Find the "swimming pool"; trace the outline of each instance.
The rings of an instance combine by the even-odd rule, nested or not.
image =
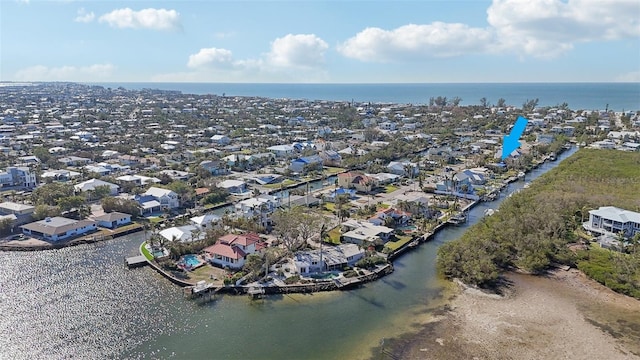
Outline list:
[[[201,262],[197,257],[196,255],[190,254],[188,255],[184,255],[182,259],[181,263],[187,267],[191,268],[195,268],[197,266],[201,264]]]

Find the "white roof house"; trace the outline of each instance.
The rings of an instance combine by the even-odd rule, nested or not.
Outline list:
[[[202,232],[200,228],[194,225],[185,225],[183,226],[167,228],[159,232],[159,235],[170,241],[188,242],[202,239],[206,234]],[[198,230],[201,234],[194,234],[198,237],[194,238],[193,232],[197,232]]]
[[[601,234],[608,233],[622,233],[626,236],[633,237],[636,233],[640,233],[640,213],[635,212],[611,206],[601,207],[598,209],[589,211],[589,222],[582,224],[584,228],[592,232]]]
[[[209,225],[218,221],[221,220],[221,217],[217,215],[211,213],[200,216],[194,217],[190,219],[192,223],[193,223],[198,226],[203,228],[208,226]]]
[[[75,185],[74,186],[75,191],[80,191],[84,192],[89,191],[95,191],[96,187],[103,186],[108,186],[110,189],[110,194],[115,196],[118,192],[119,187],[118,185],[107,182],[97,179],[92,179],[85,181]]]

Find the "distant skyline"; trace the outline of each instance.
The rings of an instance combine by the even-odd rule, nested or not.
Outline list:
[[[149,82],[387,83],[446,82],[640,82],[640,0],[594,0],[392,1],[216,1],[148,1],[0,0],[0,81]]]

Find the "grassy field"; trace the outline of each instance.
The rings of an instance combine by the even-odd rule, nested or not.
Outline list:
[[[286,187],[298,183],[295,181],[290,179],[286,179],[281,183],[264,185],[265,188],[272,189],[278,189],[282,187]]]
[[[324,167],[325,172],[329,175],[331,175],[343,172],[345,169],[344,168],[334,167]]]
[[[400,248],[404,245],[408,243],[412,240],[412,236],[396,236],[398,240],[394,241],[390,241],[385,244],[386,245],[384,246],[392,251],[394,251]]]
[[[390,193],[399,189],[400,188],[394,185],[389,184],[384,187],[385,191],[385,193]]]
[[[150,253],[148,249],[146,249],[145,244],[146,246],[146,242],[143,242],[140,246],[140,250],[145,257],[146,259],[150,261],[154,259],[153,255]]]
[[[327,233],[328,237],[328,241],[326,241],[337,245],[341,243],[340,239],[341,235],[340,231],[340,227],[339,226],[332,229]]]

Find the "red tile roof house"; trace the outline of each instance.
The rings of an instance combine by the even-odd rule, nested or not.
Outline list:
[[[232,269],[239,269],[243,267],[247,255],[253,254],[262,246],[260,237],[254,233],[249,233],[240,235],[234,234],[227,234],[219,238],[217,243],[202,250],[210,256],[209,261],[214,265],[222,267],[228,267]]]

